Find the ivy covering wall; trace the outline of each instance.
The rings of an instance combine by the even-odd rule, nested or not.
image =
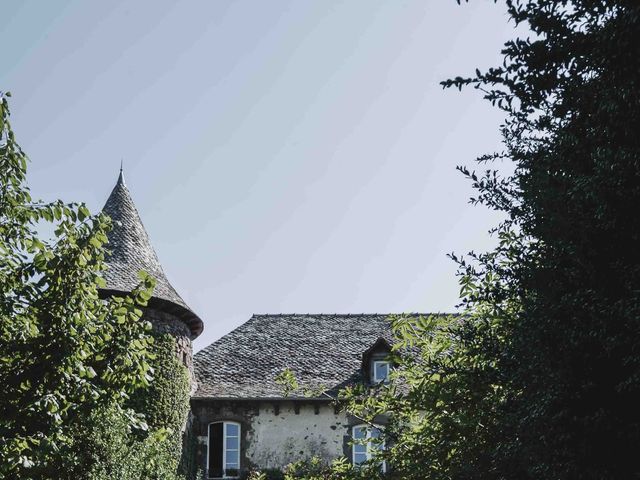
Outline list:
[[[177,469],[182,449],[182,434],[189,410],[190,379],[188,370],[179,360],[176,355],[176,340],[169,333],[155,334],[153,347],[154,357],[150,363],[153,370],[153,380],[148,387],[141,389],[132,397],[131,406],[135,411],[143,413],[150,431],[167,430],[167,455]]]
[[[189,372],[176,356],[176,339],[168,333],[154,334],[154,357],[151,362],[154,379],[147,388],[139,390],[132,399],[132,405],[136,411],[144,413],[149,432],[163,432],[166,438],[159,444],[158,460],[163,463],[160,466],[165,476],[156,478],[172,478],[179,470],[183,446],[183,431],[186,423],[189,410],[190,384]],[[186,478],[186,472],[181,472],[180,478]]]

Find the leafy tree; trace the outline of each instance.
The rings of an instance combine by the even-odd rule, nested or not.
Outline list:
[[[467,294],[464,298],[483,357],[495,368],[494,381],[505,395],[493,422],[487,428],[489,462],[472,475],[477,478],[639,478],[640,471],[634,458],[640,441],[640,412],[636,406],[640,398],[640,255],[637,247],[640,236],[640,220],[634,207],[640,204],[640,18],[639,2],[615,0],[530,1],[507,1],[509,16],[517,23],[525,22],[534,33],[534,39],[516,39],[505,44],[503,65],[469,79],[457,78],[444,86],[472,85],[485,91],[485,97],[504,111],[507,119],[502,127],[505,151],[479,160],[511,159],[516,167],[513,176],[502,179],[491,169],[479,177],[465,170],[480,193],[476,201],[505,212],[509,219],[498,228],[500,244],[496,250],[463,264]]]
[[[144,426],[139,416],[124,408],[128,395],[149,382],[149,350],[152,340],[148,334],[149,324],[141,320],[141,307],[150,297],[154,280],[142,274],[140,286],[129,297],[100,300],[96,289],[104,284],[100,274],[104,267],[104,247],[110,219],[102,215],[91,216],[84,204],[45,203],[32,200],[26,182],[27,158],[16,142],[9,121],[8,94],[0,96],[0,383],[2,390],[0,405],[0,478],[65,478],[66,468],[80,454],[73,436],[75,430],[94,412],[110,408],[130,425]],[[42,222],[55,225],[54,239],[48,241],[40,237],[37,227]]]
[[[319,457],[314,457],[307,461],[294,462],[285,467],[284,471],[277,470],[261,471],[253,471],[248,474],[247,480],[299,480],[303,479],[308,480],[348,480],[352,478],[353,470],[351,466],[344,458],[337,459],[330,465],[326,465]],[[378,477],[374,471],[373,476],[365,477],[371,479]]]
[[[408,480],[466,478],[468,469],[476,469],[484,460],[487,443],[485,426],[492,421],[503,394],[492,381],[493,372],[485,358],[472,348],[476,340],[470,333],[468,324],[459,317],[435,315],[427,317],[401,316],[391,317],[394,340],[390,357],[394,364],[388,383],[371,387],[359,386],[343,390],[339,401],[348,412],[368,423],[375,423],[375,419],[386,418],[382,431],[385,445],[378,458],[373,460],[373,465],[383,460],[387,462],[389,473],[386,477]],[[371,472],[355,470],[353,478],[371,478]]]

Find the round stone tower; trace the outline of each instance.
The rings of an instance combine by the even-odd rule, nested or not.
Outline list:
[[[105,260],[109,268],[104,272],[106,287],[100,290],[101,297],[124,295],[132,291],[139,282],[138,272],[143,270],[155,278],[156,284],[153,295],[144,311],[144,318],[150,321],[157,332],[172,334],[175,338],[177,347],[176,354],[189,370],[193,389],[195,388],[194,382],[192,356],[192,342],[203,330],[203,322],[186,304],[167,279],[149,239],[128,189],[125,184],[121,168],[117,182],[103,208],[103,212],[111,217],[113,225],[108,236],[109,240],[107,248],[110,252]]]

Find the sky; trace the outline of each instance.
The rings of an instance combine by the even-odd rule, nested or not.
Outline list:
[[[455,265],[446,253],[488,250],[495,243],[487,231],[501,219],[497,213],[468,203],[473,191],[455,165],[473,166],[476,156],[499,149],[501,113],[484,101],[477,90],[443,90],[438,82],[501,63],[500,46],[515,34],[502,5],[486,0],[459,5],[453,0],[162,0],[101,2],[12,0],[3,4],[0,28],[3,57],[0,63],[0,91],[11,91],[12,124],[19,142],[30,158],[28,179],[34,198],[82,201],[98,213],[115,184],[122,159],[127,184],[169,280],[205,324],[205,331],[193,344],[197,351],[258,313],[384,313],[453,311],[460,298]]]

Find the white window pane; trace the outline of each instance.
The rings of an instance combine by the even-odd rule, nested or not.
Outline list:
[[[376,428],[374,428],[371,432],[371,436],[372,440],[371,445],[372,450],[383,450],[384,448],[384,440],[380,437],[382,437],[382,433],[380,429]]]
[[[238,469],[239,461],[239,451],[235,450],[228,450],[226,453],[226,468],[229,469]]]
[[[386,362],[375,362],[374,367],[375,370],[374,377],[376,381],[382,381],[386,379],[388,375],[389,371],[389,364]]]
[[[358,465],[363,463],[367,461],[367,457],[366,453],[364,453],[354,452],[354,464]]]
[[[369,457],[368,451],[369,449],[367,440],[369,432],[367,426],[357,426],[353,427],[352,434],[353,438],[352,449],[353,461],[354,465],[358,465],[367,461]]]
[[[367,431],[366,427],[354,427],[353,430],[353,438],[357,440],[362,440],[366,438],[367,436]]]
[[[226,448],[228,449],[235,450],[239,450],[239,437],[227,437],[226,440]]]
[[[226,424],[226,436],[233,436],[238,437],[239,435],[239,425],[230,423]]]
[[[360,454],[361,453],[366,454],[367,450],[367,445],[365,444],[361,445],[359,444],[355,444],[354,443],[353,448],[354,453]]]

